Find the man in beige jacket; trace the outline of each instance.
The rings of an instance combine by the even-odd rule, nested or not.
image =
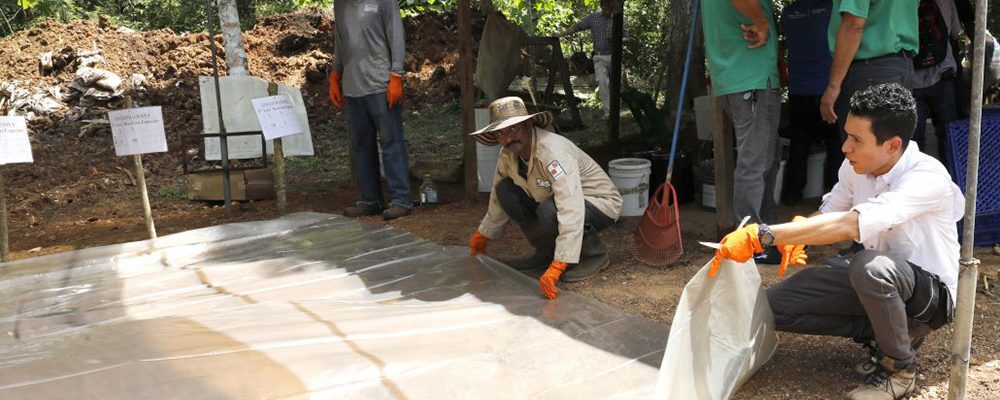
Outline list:
[[[487,213],[469,242],[472,256],[485,252],[487,240],[500,238],[511,219],[517,223],[536,252],[529,258],[509,263],[518,270],[531,270],[549,266],[540,279],[541,291],[551,300],[559,293],[554,284],[561,278],[569,282],[587,279],[607,266],[609,258],[597,232],[616,222],[622,206],[622,197],[604,170],[590,157],[569,140],[542,127],[547,126],[550,118],[548,113],[528,114],[523,101],[515,96],[496,100],[490,104],[490,125],[471,134],[480,142],[489,145],[501,144],[503,148],[499,156]]]

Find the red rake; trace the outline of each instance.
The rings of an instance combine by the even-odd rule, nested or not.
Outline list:
[[[635,232],[631,249],[635,258],[648,265],[657,266],[664,266],[672,263],[683,254],[683,245],[680,228],[676,193],[674,187],[667,181],[658,187]]]
[[[670,154],[665,182],[658,187],[638,226],[633,238],[631,247],[634,257],[643,263],[654,266],[663,266],[671,264],[683,254],[683,244],[680,227],[676,192],[670,182],[679,133],[681,119],[695,33],[700,8],[697,0],[694,3],[682,80],[678,102]]]

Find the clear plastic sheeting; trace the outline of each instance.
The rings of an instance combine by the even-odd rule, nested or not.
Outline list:
[[[73,398],[136,399],[393,399],[650,398],[669,328],[565,290],[555,302],[541,298],[536,281],[490,259],[469,257],[467,248],[434,244],[408,233],[323,214],[305,213],[265,222],[238,223],[170,235],[156,240],[93,248],[4,264],[0,279],[0,399],[56,399]]]
[[[769,360],[777,348],[777,338],[774,328],[774,319],[755,262],[751,259],[746,264],[724,259],[714,279],[707,276],[711,260],[690,280],[682,293],[671,327],[662,365],[656,386],[656,399],[687,400],[693,399],[710,400],[728,399],[752,374]]]

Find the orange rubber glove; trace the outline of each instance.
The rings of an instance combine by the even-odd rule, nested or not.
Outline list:
[[[750,224],[734,231],[724,237],[720,243],[721,248],[717,250],[712,265],[709,270],[708,275],[710,278],[715,276],[723,259],[728,259],[740,262],[746,262],[755,254],[764,251],[759,241],[757,224]]]
[[[556,283],[559,279],[567,267],[566,263],[558,261],[553,261],[543,275],[539,279],[541,291],[545,297],[551,300],[556,298],[558,294],[558,290],[556,287]]]
[[[335,70],[329,74],[329,97],[333,105],[338,109],[343,109],[343,100],[340,83],[341,81],[341,71]]]
[[[388,102],[388,107],[391,109],[403,98],[403,90],[402,77],[399,75],[394,73],[390,73],[388,86],[386,94]]]
[[[470,251],[470,255],[474,257],[475,256],[485,252],[488,240],[488,238],[483,235],[477,230],[472,235],[469,243]]]
[[[778,247],[782,255],[782,258],[778,273],[779,276],[783,276],[788,265],[806,265],[808,257],[804,249],[805,245],[783,245]],[[807,218],[800,216],[793,217],[793,222],[805,221]]]

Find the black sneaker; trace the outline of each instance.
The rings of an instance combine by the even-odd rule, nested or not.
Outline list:
[[[778,265],[781,263],[782,255],[777,247],[771,247],[766,249],[762,252],[754,255],[754,260],[757,265],[764,264],[774,265]]]
[[[397,205],[393,204],[388,208],[381,212],[384,220],[390,220],[402,217],[407,215],[410,213],[410,209]]]
[[[354,218],[365,216],[377,215],[382,212],[381,208],[378,204],[368,203],[359,203],[354,206],[347,207],[343,211],[343,215],[347,217]]]

